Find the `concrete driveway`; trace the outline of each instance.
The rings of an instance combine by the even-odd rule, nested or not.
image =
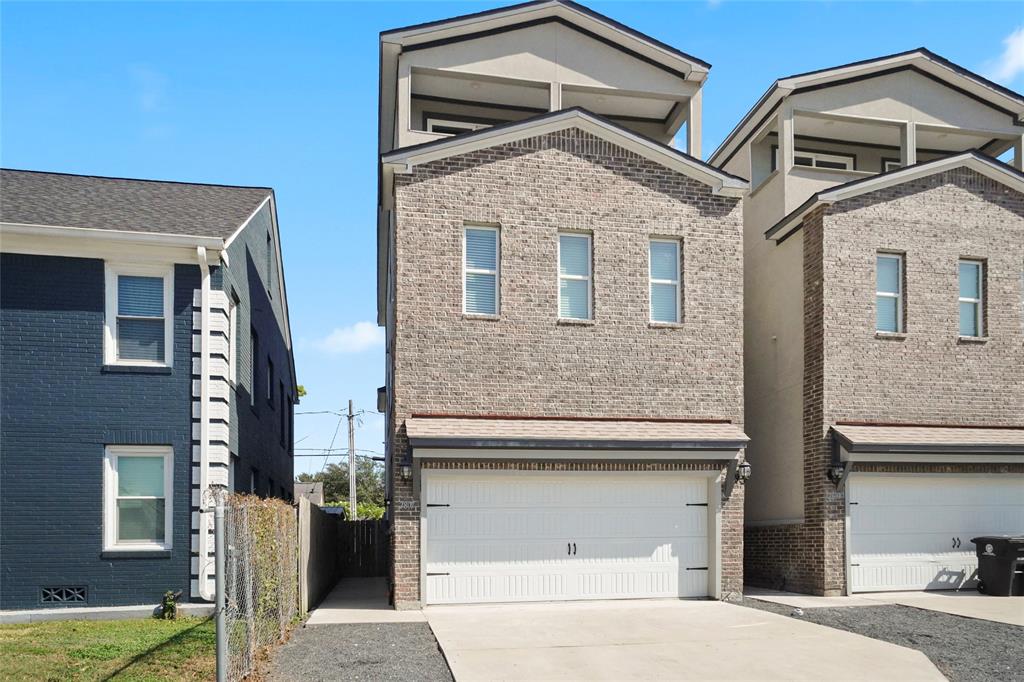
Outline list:
[[[866,637],[728,603],[708,601],[646,600],[636,601],[442,607],[429,607],[424,611],[457,682],[484,680],[620,680],[624,679],[811,680],[945,680],[923,653]]]

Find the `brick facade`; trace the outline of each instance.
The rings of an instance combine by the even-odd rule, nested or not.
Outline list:
[[[804,221],[804,376],[803,399],[804,523],[746,528],[746,574],[750,584],[823,594],[840,594],[845,588],[845,497],[825,477],[832,456],[827,429],[839,420],[914,424],[1018,426],[1024,422],[1024,297],[1021,268],[1024,261],[1024,195],[964,167],[865,194],[814,210]],[[905,254],[905,335],[875,334],[875,258],[879,250]],[[976,342],[958,339],[958,260],[965,256],[986,261],[986,341]],[[997,473],[1024,470],[1022,465],[969,465],[858,465],[857,471],[940,473]]]
[[[742,290],[741,216],[738,199],[714,196],[709,187],[590,134],[571,129],[424,164],[396,178],[395,323],[389,358],[392,386],[390,455],[394,464],[408,457],[403,421],[415,413],[497,414],[526,416],[724,418],[742,426]],[[483,223],[501,227],[501,311],[496,319],[469,318],[462,313],[461,253],[464,224]],[[557,231],[578,230],[593,233],[593,322],[568,324],[557,321]],[[411,484],[395,479],[392,495],[395,600],[398,606],[419,603],[419,504]],[[683,323],[656,327],[649,323],[647,251],[649,237],[676,237],[682,240]],[[723,516],[724,591],[736,590],[742,584],[742,492],[737,488]],[[621,462],[614,466],[648,466]]]

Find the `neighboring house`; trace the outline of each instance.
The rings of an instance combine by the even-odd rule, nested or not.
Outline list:
[[[183,590],[186,600],[212,600],[212,514],[204,511],[208,486],[228,485],[237,490],[290,499],[292,487],[292,409],[297,396],[273,191],[269,189],[136,180],[11,170],[0,172],[0,401],[0,516],[0,608],[21,610],[45,607],[156,604],[166,590]]]
[[[323,482],[316,482],[304,483],[296,482],[294,485],[294,495],[296,499],[304,497],[308,499],[311,503],[321,507],[324,505],[324,493]]]
[[[699,161],[700,101],[709,65],[572,2],[545,0],[382,33],[378,315],[387,332],[387,446],[394,602],[399,609],[439,603],[697,596],[726,597],[742,589],[742,486],[735,486],[747,438],[742,431],[741,200],[748,183]],[[687,152],[668,146],[677,135],[687,140]]]
[[[923,49],[780,79],[769,89],[710,159],[714,166],[751,179],[752,191],[745,201],[745,414],[753,472],[746,501],[745,574],[751,584],[822,594],[883,590],[952,588],[963,584],[976,566],[972,536],[1020,532],[1024,527],[1024,181],[1021,171],[1024,98]],[[1013,168],[992,158],[1012,152]]]

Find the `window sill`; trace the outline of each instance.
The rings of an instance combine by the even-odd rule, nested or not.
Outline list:
[[[168,375],[172,374],[172,368],[168,366],[146,365],[138,365],[104,364],[101,369],[101,373],[120,374],[141,374]]]
[[[171,559],[171,552],[169,549],[153,550],[133,550],[112,549],[102,551],[100,555],[100,559],[107,560],[138,559]]]
[[[984,344],[989,341],[989,337],[986,336],[984,337],[958,336],[958,344]]]
[[[595,320],[591,319],[588,320],[584,319],[558,318],[556,322],[557,325],[566,326],[592,326],[595,324]]]
[[[880,339],[901,341],[907,339],[907,334],[904,332],[890,332],[876,331],[875,338]]]
[[[684,324],[681,322],[661,322],[651,321],[647,324],[649,328],[658,329],[680,329],[684,327]]]
[[[481,314],[467,313],[463,313],[461,317],[465,320],[482,321],[500,321],[500,315]]]

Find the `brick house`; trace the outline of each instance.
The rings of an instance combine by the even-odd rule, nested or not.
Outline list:
[[[709,65],[574,3],[546,0],[382,33],[378,321],[387,328],[387,458],[393,550],[392,587],[397,609],[440,603],[696,596],[727,597],[742,587],[743,447],[741,299],[741,199],[748,183],[699,161],[700,93]],[[668,145],[685,134],[687,153]]]
[[[747,455],[756,473],[746,490],[745,575],[749,584],[828,595],[867,591],[956,588],[968,584],[976,565],[972,536],[1021,532],[1024,522],[1024,181],[1021,171],[1024,98],[923,49],[777,80],[711,157],[711,164],[751,180],[752,191],[744,201],[745,345],[746,429],[752,440]],[[1013,167],[994,158],[1012,153]]]
[[[292,498],[292,409],[297,397],[274,196],[271,189],[135,180],[2,169],[0,173],[0,402],[0,513],[2,517],[0,607],[4,612],[67,607],[156,606],[165,592],[182,590],[185,601],[213,601],[213,515],[200,508],[206,488],[215,485],[286,499]]]

